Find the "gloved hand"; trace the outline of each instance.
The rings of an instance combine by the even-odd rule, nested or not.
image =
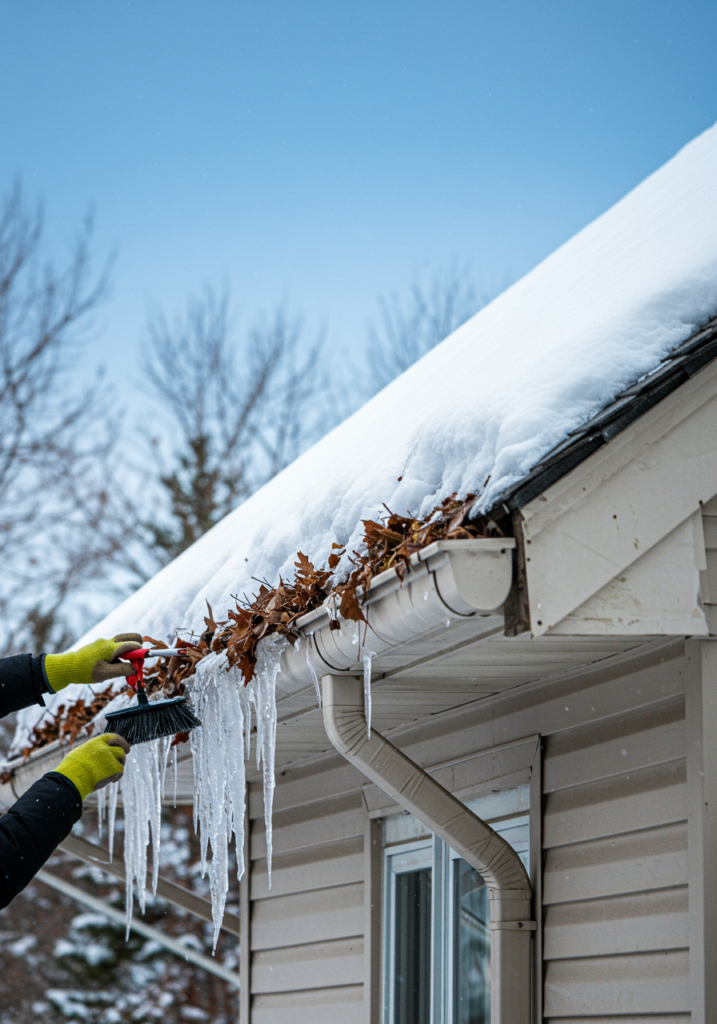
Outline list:
[[[130,664],[118,661],[118,657],[142,646],[142,636],[138,633],[123,633],[115,636],[112,640],[100,639],[76,651],[62,654],[50,654],[45,656],[44,663],[45,674],[51,689],[55,692],[72,683],[98,683],[122,676],[128,677],[134,674],[134,670]]]
[[[110,783],[119,781],[123,773],[126,754],[130,752],[130,746],[124,738],[115,734],[104,734],[88,741],[67,754],[55,771],[65,776],[74,783],[83,801],[92,792],[102,788]]]

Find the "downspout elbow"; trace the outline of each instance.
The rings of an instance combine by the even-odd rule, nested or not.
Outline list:
[[[443,840],[481,874],[489,889],[505,895],[510,891],[513,899],[524,905],[533,895],[527,873],[518,855],[504,839],[419,766],[373,728],[369,740],[364,713],[362,683],[355,677],[327,675],[322,680],[324,722],[327,734],[334,747],[372,781]]]

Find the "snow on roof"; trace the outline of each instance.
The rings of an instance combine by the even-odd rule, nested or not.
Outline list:
[[[672,348],[687,338],[717,310],[717,125],[691,142],[664,166],[481,311],[237,509],[88,632],[83,640],[133,629],[169,641],[177,630],[201,626],[207,598],[219,617],[233,604],[232,595],[255,592],[254,576],[275,582],[279,574],[290,575],[299,549],[318,564],[326,562],[333,542],[356,544],[363,518],[377,518],[385,503],[395,512],[424,513],[452,492],[480,494],[482,509],[527,474],[540,458],[632,382],[655,367]]]

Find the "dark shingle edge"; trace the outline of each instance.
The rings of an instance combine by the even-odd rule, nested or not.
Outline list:
[[[540,494],[676,389],[717,357],[717,316],[698,332],[674,349],[656,369],[618,394],[614,400],[545,456],[524,479],[502,494],[494,505],[494,510],[501,506],[508,512],[517,511]]]

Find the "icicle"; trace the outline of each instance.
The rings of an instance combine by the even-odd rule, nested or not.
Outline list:
[[[166,775],[173,736],[164,737],[159,740],[159,758],[161,769],[161,794],[163,800],[165,796],[165,787]]]
[[[105,787],[97,791],[97,804],[98,826],[98,836],[100,840],[102,837],[102,828],[106,810],[106,803],[107,789]]]
[[[310,634],[304,638],[306,660],[316,693],[318,707],[322,708],[322,701],[319,680],[312,661],[311,654],[312,638],[314,634]]]
[[[151,837],[153,857],[153,893],[156,893],[159,866],[161,809],[160,740],[136,745],[127,756],[121,782],[125,816],[125,839],[124,856],[126,872],[126,919],[128,936],[132,915],[134,894],[132,885],[137,884],[138,898],[142,914],[144,914],[146,902],[147,850]]]
[[[375,652],[370,651],[364,648],[363,655],[363,660],[364,672],[363,676],[364,688],[364,711],[367,724],[367,730],[368,740],[371,736],[371,712],[372,708],[371,697],[371,687],[372,661],[375,656]]]
[[[176,808],[177,804],[176,802],[177,798],[177,768],[178,764],[177,751],[177,747],[176,745],[172,747],[173,753],[173,807]]]
[[[236,842],[237,872],[240,879],[244,870],[245,760],[245,711],[248,703],[240,675],[236,669],[227,670],[226,657],[205,658],[199,663],[191,688],[192,699],[198,716],[203,724],[189,735],[193,757],[195,793],[195,827],[199,829],[202,870],[203,875],[208,869],[207,853],[210,845],[212,854],[209,870],[215,947],[222,924],[228,888],[228,844],[233,832]]]
[[[257,646],[257,661],[254,679],[252,680],[257,714],[257,743],[263,766],[263,787],[268,879],[268,888],[271,888],[273,791],[275,786],[275,775],[274,771],[277,716],[275,694],[276,678],[279,672],[281,658],[288,644],[288,639],[278,634],[274,634],[259,642]]]
[[[110,790],[109,795],[108,835],[109,841],[109,858],[111,863],[113,859],[113,855],[116,815],[117,804],[120,787],[119,783],[113,783],[107,788]]]

